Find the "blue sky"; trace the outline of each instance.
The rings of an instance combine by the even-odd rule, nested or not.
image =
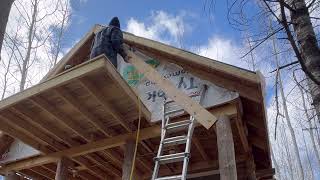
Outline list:
[[[158,1],[139,0],[135,1],[128,1],[120,0],[114,1],[108,0],[104,1],[98,0],[90,0],[84,1],[72,0],[73,16],[68,36],[75,40],[79,38],[92,27],[96,23],[106,24],[113,16],[117,16],[120,18],[122,27],[125,28],[131,17],[139,21],[148,23],[152,14],[158,11],[162,11],[173,16],[183,16],[183,19],[190,27],[189,31],[185,33],[183,39],[186,45],[198,45],[206,43],[209,37],[213,36],[214,34],[218,34],[221,36],[225,36],[231,39],[237,40],[239,37],[239,32],[230,27],[226,15],[227,9],[225,1],[216,1],[216,4],[210,19],[207,8],[204,12],[205,1],[194,0],[186,2],[181,0],[173,1],[168,0]]]

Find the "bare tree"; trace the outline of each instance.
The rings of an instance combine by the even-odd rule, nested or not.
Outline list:
[[[2,45],[6,28],[7,23],[8,19],[12,4],[15,1],[13,0],[4,0],[0,1],[0,61],[1,59],[1,53]]]
[[[292,142],[293,142],[293,147],[294,153],[298,163],[298,171],[301,179],[303,180],[304,178],[303,168],[302,163],[300,156],[298,147],[296,137],[291,121],[288,110],[286,99],[286,97],[284,93],[284,89],[280,71],[278,71],[278,79],[280,95],[282,100],[282,105],[286,122],[286,123],[288,127]],[[276,66],[278,70],[279,69],[279,65],[278,52],[275,41],[274,37],[272,40],[274,54]],[[271,25],[271,29],[272,31],[272,27]]]
[[[71,15],[71,11],[69,1],[67,0],[59,0],[59,6],[57,10],[57,14],[56,18],[58,19],[58,23],[52,27],[52,35],[49,40],[50,44],[49,43],[48,58],[49,58],[51,62],[50,64],[50,68],[54,66],[55,66],[58,61],[59,55],[61,53],[62,47],[62,43],[67,26],[69,23]]]
[[[313,150],[317,160],[318,164],[319,168],[320,166],[320,157],[319,152],[316,146],[316,142],[315,137],[313,131],[313,127],[311,122],[312,118],[309,113],[308,110],[305,99],[305,94],[302,86],[297,79],[295,72],[294,70],[293,73],[293,77],[296,83],[301,95],[302,100],[302,104],[305,116],[306,116],[306,120],[308,125],[306,129],[309,133],[312,144]]]
[[[2,64],[4,65],[4,76],[0,77],[3,81],[3,90],[1,96],[2,98],[6,96],[8,91],[8,85],[12,85],[12,89],[18,87],[19,91],[23,90],[29,85],[35,83],[34,77],[40,75],[36,70],[45,72],[41,67],[45,64],[49,64],[52,59],[56,62],[59,53],[61,49],[61,42],[63,38],[63,34],[66,29],[70,12],[69,5],[69,0],[55,0],[51,1],[41,0],[16,0],[13,4],[13,12],[18,13],[11,17],[8,26],[9,30],[5,34],[6,47],[7,47],[6,53],[7,55],[5,60]],[[54,33],[52,27],[60,27],[58,34],[58,40],[55,45],[59,44],[56,49],[55,58],[49,59],[45,56],[45,47],[49,47],[51,49],[48,39],[52,37]],[[1,145],[7,145],[0,148],[7,149],[13,141],[13,138],[1,133],[0,142]],[[13,35],[11,30],[14,29],[17,28],[17,32]],[[0,149],[2,153],[6,150]],[[62,20],[58,19],[62,17]],[[40,80],[41,77],[37,78]],[[9,143],[4,143],[5,141]]]

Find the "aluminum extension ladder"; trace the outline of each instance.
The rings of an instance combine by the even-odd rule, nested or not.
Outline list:
[[[170,116],[175,114],[184,112],[184,110],[177,105],[173,105],[175,102],[172,100],[169,101],[165,101],[163,107],[163,113],[161,135],[161,139],[157,155],[154,159],[155,159],[155,163],[154,170],[152,176],[152,180],[186,180],[187,176],[187,170],[190,157],[190,151],[192,136],[196,121],[194,117],[190,115],[190,120],[183,120],[175,122],[170,123]],[[164,177],[158,177],[160,165],[168,164],[176,162],[183,162],[182,172],[181,175],[168,176]],[[185,151],[183,152],[171,154],[163,155],[163,148],[166,147],[179,145],[180,144],[185,144]],[[169,133],[182,131],[187,129],[187,135],[182,135],[171,137],[167,137]],[[202,103],[204,95],[207,90],[207,86],[203,85],[202,89],[200,91],[200,98],[199,102]],[[179,108],[172,110],[168,111],[168,107],[171,105]],[[190,96],[192,98],[196,96]]]

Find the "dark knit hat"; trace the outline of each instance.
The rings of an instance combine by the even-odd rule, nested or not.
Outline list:
[[[119,17],[113,17],[110,22],[109,24],[110,26],[114,26],[120,28],[120,22],[118,18]]]

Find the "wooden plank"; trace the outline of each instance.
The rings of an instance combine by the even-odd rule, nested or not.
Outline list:
[[[194,101],[184,93],[177,89],[172,83],[161,76],[156,70],[146,63],[138,56],[134,53],[130,51],[128,51],[128,55],[132,57],[130,60],[130,64],[131,62],[139,72],[144,74],[149,80],[153,82],[166,93],[166,95],[172,99],[178,104],[186,110],[190,115],[194,116],[197,121],[201,124],[208,129],[214,124],[217,119],[217,118],[200,105]]]
[[[13,137],[20,140],[26,144],[27,144],[35,149],[36,149],[42,153],[48,153],[53,152],[48,147],[39,143],[34,139],[32,137],[28,136],[19,130],[14,129],[14,128],[4,121],[1,121],[0,119],[1,124],[0,126],[0,130],[4,132],[12,137]]]
[[[76,98],[71,95],[65,90],[61,88],[59,88],[55,90],[56,94],[60,95],[58,96],[60,97],[69,104],[75,109],[90,123],[108,137],[110,137],[111,136],[104,124],[96,117],[89,112],[84,106],[84,105],[79,103],[76,99]]]
[[[107,162],[103,159],[97,155],[93,153],[92,152],[88,158],[95,164],[103,169],[104,169],[113,176],[120,177],[121,177],[121,172],[119,170],[112,166],[110,162]]]
[[[61,111],[56,108],[48,102],[42,98],[36,97],[35,97],[31,99],[28,99],[34,104],[50,117],[51,117],[57,120],[57,122],[63,125],[67,128],[86,140],[90,140],[90,134],[86,133],[78,124],[74,122],[70,116],[68,116]]]
[[[48,179],[53,180],[55,179],[55,173],[52,173],[52,172],[45,169],[41,167],[34,167],[30,169],[32,171]]]
[[[71,168],[73,165],[72,161],[67,158],[63,156],[63,157],[60,158],[58,162],[56,173],[55,180],[66,180],[70,179],[68,177],[69,173],[68,172],[68,168]]]
[[[3,123],[4,121],[16,129],[22,132],[28,136],[34,139],[38,142],[46,146],[49,146],[55,149],[55,147],[59,147],[60,150],[65,147],[57,141],[56,141],[51,137],[44,133],[40,131],[39,130],[35,131],[36,127],[32,125],[21,119],[16,117],[10,116],[12,114],[9,112],[7,112],[6,115],[2,114],[0,114],[0,119]]]
[[[73,68],[58,75],[53,78],[27,89],[16,94],[5,99],[0,102],[0,110],[1,110],[9,106],[11,106],[29,97],[34,96],[46,90],[63,85],[71,81],[82,77],[92,72],[100,70],[105,67],[105,63],[106,61],[105,56],[102,55],[95,58],[74,68]]]
[[[150,112],[142,102],[142,101],[138,99],[139,94],[132,88],[127,83],[118,72],[116,68],[109,62],[111,61],[107,61],[106,64],[105,68],[107,71],[107,75],[116,82],[117,82],[116,85],[123,90],[136,105],[137,109],[140,106],[143,116],[148,120],[152,119],[151,118],[151,114]]]
[[[133,165],[134,167],[133,160],[135,148],[135,141],[134,139],[130,139],[128,140],[127,140],[124,146],[125,147],[124,154],[124,160],[122,168],[122,180],[129,180],[130,178],[132,167]],[[134,175],[133,178],[134,179],[135,179]]]
[[[108,103],[103,94],[89,81],[85,79],[80,79],[79,81],[82,85],[95,99],[98,102],[102,105],[107,112],[108,113],[124,127],[127,131],[131,132],[132,131],[128,122],[124,119],[120,113],[118,113],[112,105]],[[109,62],[108,60],[107,64]]]
[[[220,179],[223,180],[236,180],[237,178],[237,172],[235,156],[234,144],[232,132],[231,125],[229,118],[226,116],[220,116],[218,121],[216,124],[217,139],[218,151],[219,166],[220,174]]]
[[[63,131],[55,126],[50,126],[44,121],[42,121],[42,118],[38,116],[36,116],[28,111],[25,110],[21,108],[15,107],[11,107],[10,109],[14,114],[19,116],[23,118],[26,122],[32,124],[38,128],[39,129],[49,134],[57,139],[62,141],[71,146],[75,145],[74,141],[68,137],[68,135]]]
[[[7,172],[13,170],[19,170],[28,168],[45,164],[56,162],[58,161],[60,157],[64,156],[69,157],[74,157],[90,153],[123,145],[129,139],[135,138],[136,134],[134,133],[128,133],[126,134],[112,137],[100,140],[86,144],[78,146],[79,147],[73,147],[69,149],[61,151],[44,156],[31,158],[29,159],[20,161],[6,165],[1,168],[0,173]],[[152,138],[160,136],[160,126],[152,126],[152,127],[141,129],[140,134],[139,140],[143,140]]]

